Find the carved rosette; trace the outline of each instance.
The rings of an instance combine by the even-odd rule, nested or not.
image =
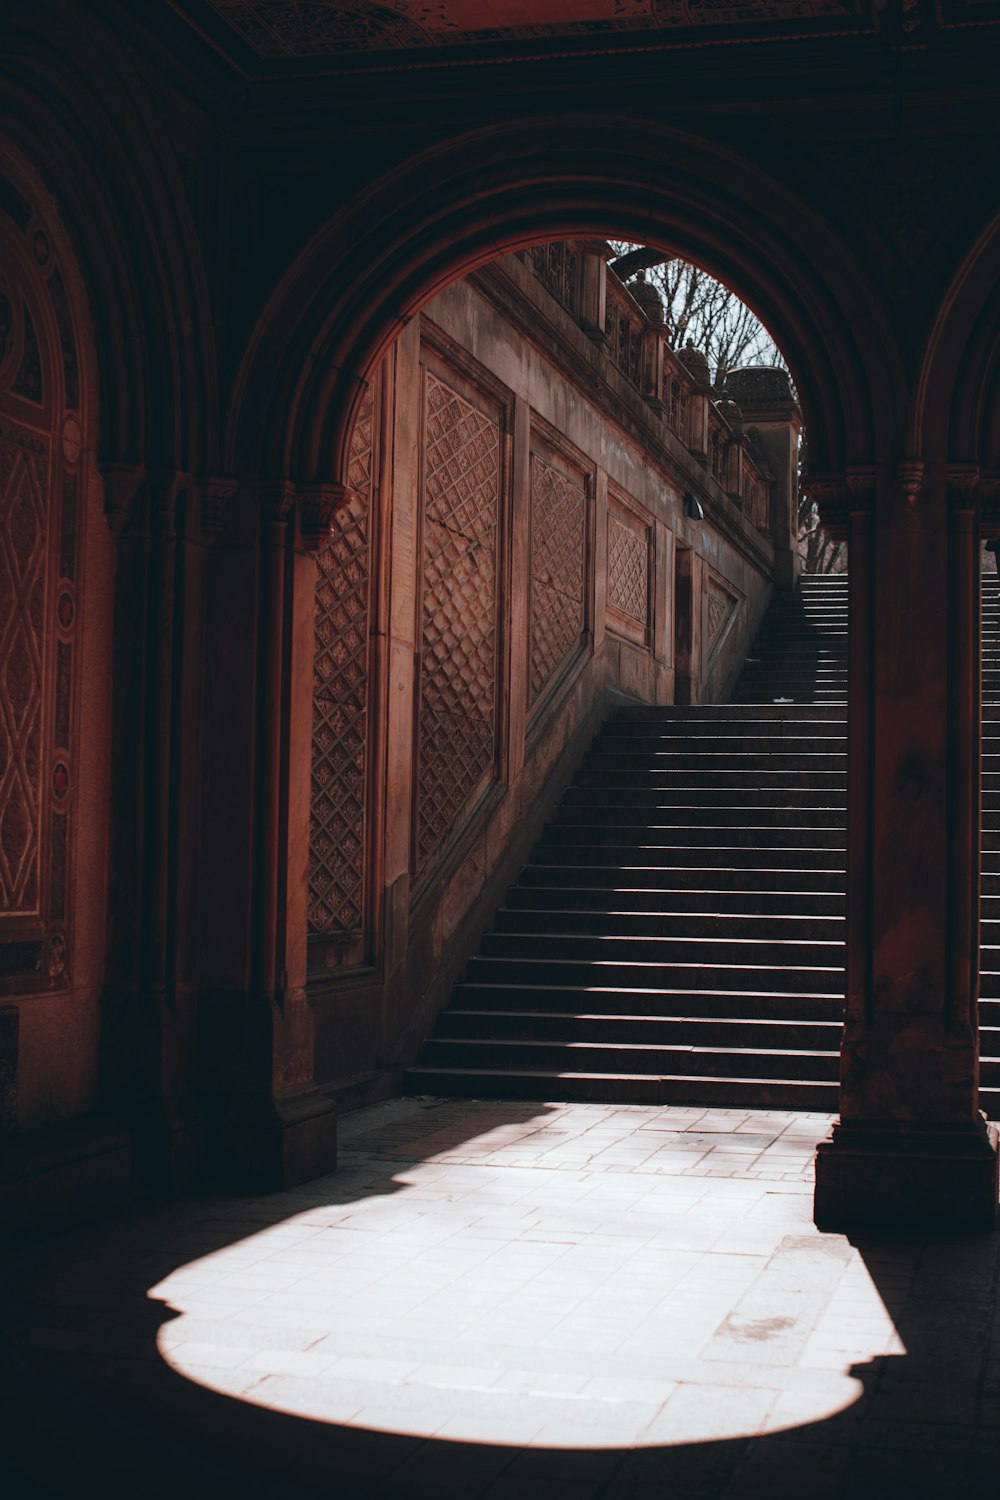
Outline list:
[[[297,492],[302,543],[307,551],[315,553],[323,546],[330,536],[333,519],[338,511],[359,498],[357,490],[340,483],[326,483],[299,487]]]

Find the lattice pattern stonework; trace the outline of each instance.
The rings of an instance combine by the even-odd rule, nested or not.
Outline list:
[[[69,986],[72,960],[73,824],[76,800],[75,729],[76,639],[79,614],[77,563],[84,447],[80,371],[72,312],[56,249],[37,206],[31,208],[11,181],[0,183],[0,462],[0,942],[3,948],[0,993],[23,994]]]
[[[638,530],[618,517],[612,512],[608,513],[608,604],[644,627],[649,621],[649,546],[647,529]]]
[[[317,564],[309,888],[309,924],[314,934],[347,935],[363,933],[366,923],[370,601],[370,518],[375,446],[375,398],[369,388],[358,416],[352,442],[349,484],[359,497],[335,515],[329,539],[317,555]]]
[[[423,533],[421,660],[418,738],[418,810],[415,860],[417,876],[428,870],[494,771],[496,759],[498,616],[497,565],[502,470],[500,421],[493,420],[429,371],[426,375],[426,410]]]
[[[585,625],[586,499],[582,477],[572,478],[544,461],[538,454],[531,454],[531,519],[530,702],[534,702],[552,677],[579,645]]]
[[[0,910],[6,913],[37,911],[40,891],[41,764],[43,628],[45,597],[47,463],[42,438],[6,422],[0,429],[0,699],[0,734],[4,753],[0,762]]]

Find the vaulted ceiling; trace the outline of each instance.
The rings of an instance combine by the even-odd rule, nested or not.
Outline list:
[[[427,61],[429,52],[446,50],[455,61],[462,55],[525,54],[558,46],[571,50],[644,50],[651,46],[692,45],[796,36],[872,32],[887,0],[169,0],[179,12],[235,64],[252,73],[292,65],[358,61],[372,65]],[[938,4],[954,9],[955,0],[938,0]],[[964,8],[975,7],[981,0],[964,0]],[[907,4],[909,0],[888,0],[889,5]]]

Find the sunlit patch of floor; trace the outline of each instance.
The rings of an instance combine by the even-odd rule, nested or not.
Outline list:
[[[179,1266],[148,1294],[170,1308],[157,1339],[162,1358],[189,1381],[249,1403],[311,1419],[381,1432],[537,1448],[618,1449],[729,1439],[804,1427],[850,1409],[863,1393],[861,1377],[872,1360],[905,1352],[870,1267],[843,1236],[820,1234],[811,1223],[811,1171],[816,1142],[829,1130],[828,1117],[780,1112],[409,1100],[365,1110],[344,1121],[342,1170],[299,1211],[219,1249]]]

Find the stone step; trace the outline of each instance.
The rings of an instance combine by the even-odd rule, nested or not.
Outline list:
[[[463,980],[455,987],[453,1006],[467,1013],[505,1011],[560,1013],[575,1015],[592,1013],[658,1017],[673,1015],[702,1018],[727,1017],[737,1020],[758,1019],[792,1022],[798,1019],[841,1025],[843,1012],[842,994],[767,990],[673,989],[597,985],[584,988],[561,985],[524,984],[520,985],[494,984]],[[442,1013],[441,1024],[446,1027],[451,1009]]]
[[[599,792],[585,799],[566,801],[554,812],[554,823],[561,825],[588,825],[598,821],[613,822],[617,827],[632,826],[640,827],[689,826],[738,828],[740,823],[749,820],[756,827],[795,827],[803,823],[812,828],[832,828],[843,831],[846,824],[845,808],[821,808],[797,804],[781,806],[769,805],[756,801],[741,808],[730,803],[702,806],[695,802],[675,803],[661,801],[641,803],[609,802]]]
[[[705,751],[699,756],[695,751],[668,751],[640,754],[589,751],[583,763],[586,770],[610,770],[616,773],[631,771],[683,771],[734,770],[770,772],[792,772],[837,771],[846,776],[847,752],[786,753],[766,750],[749,750],[741,746],[739,752],[719,750]]]
[[[565,808],[583,808],[597,806],[608,808],[655,809],[684,807],[739,811],[773,810],[805,815],[813,812],[836,813],[846,826],[846,790],[843,785],[817,789],[811,785],[730,789],[724,787],[685,785],[669,779],[664,786],[620,786],[614,778],[607,777],[603,785],[585,784],[570,786],[565,793],[561,806]],[[1000,792],[984,794],[996,799],[996,806],[1000,809]]]
[[[721,921],[728,917],[743,919],[758,917],[842,918],[846,910],[846,896],[840,893],[804,891],[691,889],[689,880],[683,889],[668,891],[639,886],[599,888],[565,885],[518,884],[508,893],[506,911],[529,911],[540,916],[549,911],[585,913],[592,922],[596,913],[621,913],[639,916],[646,914],[672,918],[695,917]],[[997,914],[1000,918],[1000,903],[998,899]]]
[[[751,723],[740,726],[737,722],[724,729],[717,721],[700,733],[688,732],[636,733],[598,736],[588,756],[613,756],[644,757],[649,755],[722,754],[739,759],[744,755],[762,752],[772,755],[812,757],[816,753],[846,753],[847,740],[846,725],[840,733],[832,723],[814,732],[796,726],[796,732],[763,733]]]
[[[770,846],[764,851],[755,844],[714,843],[703,845],[661,843],[657,844],[619,843],[598,844],[542,842],[533,850],[533,863],[575,867],[581,863],[602,863],[619,869],[651,867],[685,870],[712,868],[739,871],[750,869],[765,869],[778,876],[786,870],[846,872],[846,852],[844,848],[820,848],[788,845]],[[983,872],[993,874],[992,868]]]
[[[846,861],[837,869],[759,867],[751,865],[701,865],[694,876],[692,862],[686,859],[672,865],[657,860],[643,864],[621,861],[605,864],[584,864],[568,860],[528,864],[521,872],[518,883],[526,889],[542,886],[549,888],[568,885],[604,891],[635,888],[665,892],[690,889],[695,882],[700,891],[753,891],[767,893],[783,893],[796,897],[801,892],[843,895],[846,884]],[[1000,878],[990,876],[991,892],[1000,895]]]
[[[795,942],[800,939],[844,941],[844,920],[843,916],[774,912],[765,914],[705,912],[673,913],[604,909],[601,918],[601,935],[625,937],[691,937],[727,941],[746,937]],[[591,935],[594,929],[593,911],[572,908],[506,906],[495,914],[494,932]]]
[[[759,1051],[805,1051],[839,1058],[842,1025],[839,1018],[823,1020],[753,1018],[673,1015],[657,1016],[642,1014],[529,1010],[465,1010],[452,1006],[443,1017],[438,1036],[449,1043],[469,1040],[562,1043],[587,1042],[602,1046],[676,1047],[703,1050],[744,1048]]]
[[[591,810],[590,820],[576,822],[553,819],[544,829],[542,845],[568,845],[598,848],[606,844],[621,846],[638,845],[647,848],[672,847],[699,848],[706,845],[749,846],[755,850],[805,848],[813,851],[843,849],[846,845],[846,832],[841,819],[829,826],[792,824],[784,826],[774,821],[751,824],[717,823],[710,819],[703,824],[665,818],[655,824],[645,821],[633,825],[617,816],[614,809],[601,819]]]
[[[582,1101],[660,1105],[667,1104],[740,1107],[764,1109],[830,1112],[836,1109],[840,1091],[836,1083],[685,1075],[681,1078],[634,1075],[618,1072],[551,1072],[508,1069],[430,1068],[418,1064],[407,1071],[404,1087],[409,1095],[493,1099],[530,1099],[544,1101]]]
[[[699,1048],[658,1044],[545,1041],[524,1039],[452,1038],[437,1035],[427,1041],[420,1065],[426,1068],[488,1070],[600,1072],[621,1071],[635,1075],[678,1076],[687,1074],[836,1082],[839,1074],[839,1053],[798,1049],[727,1047]]]
[[[622,741],[628,745],[671,744],[686,740],[700,744],[705,741],[737,739],[750,736],[785,747],[789,739],[802,740],[817,736],[824,740],[846,741],[846,719],[814,718],[811,714],[768,718],[749,707],[740,712],[730,706],[727,716],[717,715],[706,721],[692,716],[654,719],[651,715],[640,719],[618,715],[604,726],[594,742],[595,747],[616,749]]]
[[[467,967],[467,978],[476,984],[516,985],[557,984],[573,987],[587,986],[662,989],[743,989],[750,992],[783,991],[843,995],[844,985],[843,964],[777,967],[773,962],[705,962],[705,955],[686,962],[639,960],[631,962],[611,956],[591,959],[568,956],[565,949],[548,957],[497,953],[471,958]],[[486,948],[493,935],[487,934],[482,941]]]
[[[582,962],[621,963],[625,965],[648,964],[663,967],[700,965],[708,971],[720,962],[742,968],[793,970],[843,967],[846,951],[842,930],[836,937],[814,938],[805,937],[769,938],[727,934],[723,944],[715,935],[699,936],[623,936],[603,931],[598,936],[579,931],[562,932],[493,930],[482,937],[483,959],[502,958],[521,962],[530,958]]]

